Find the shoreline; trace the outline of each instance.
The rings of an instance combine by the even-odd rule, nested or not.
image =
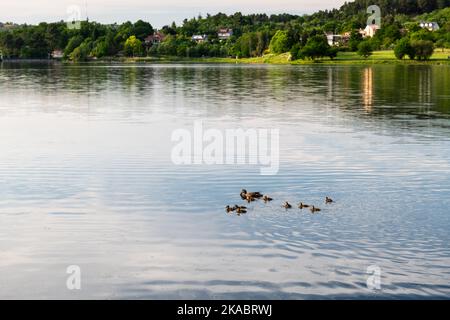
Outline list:
[[[193,58],[185,58],[173,56],[135,57],[108,57],[81,62],[75,62],[58,59],[3,59],[0,63],[51,63],[74,64],[116,63],[132,64],[147,63],[183,63],[187,64],[192,63],[219,64],[246,64],[263,65],[267,64],[274,65],[372,65],[376,64],[395,65],[450,65],[450,50],[436,51],[430,60],[413,60],[405,59],[401,60],[397,59],[393,55],[393,51],[375,51],[373,55],[366,59],[362,58],[351,52],[343,52],[336,58],[332,60],[328,58],[314,60],[297,60],[291,61],[289,53],[280,54],[280,55],[269,54],[261,57],[243,58],[238,59],[234,58],[207,57]]]
[[[395,57],[393,51],[375,51],[373,56],[366,59],[357,56],[356,53],[341,53],[337,58],[332,60],[328,58],[314,60],[297,60],[291,61],[289,53],[277,55],[270,54],[260,57],[234,59],[236,58],[221,58],[215,57],[193,58],[183,58],[166,56],[158,57],[150,57],[122,58],[122,63],[145,63],[154,62],[187,63],[209,63],[232,64],[262,64],[285,65],[368,65],[379,64],[402,65],[450,65],[450,49],[443,52],[437,50],[430,60],[412,60],[406,59],[400,60]]]

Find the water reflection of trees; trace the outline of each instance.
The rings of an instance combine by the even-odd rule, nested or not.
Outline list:
[[[19,76],[21,80],[17,84],[24,87],[37,85],[42,92],[58,91],[87,96],[100,96],[104,94],[113,94],[140,101],[154,101],[158,99],[166,99],[174,107],[187,104],[192,108],[209,106],[208,110],[225,113],[228,106],[239,116],[239,107],[254,108],[270,108],[272,112],[294,106],[300,109],[306,101],[323,105],[332,105],[337,108],[375,117],[380,116],[386,117],[405,114],[420,114],[433,112],[441,116],[450,114],[450,66],[414,65],[332,66],[292,66],[178,65],[42,65],[3,67],[2,73],[14,83]]]

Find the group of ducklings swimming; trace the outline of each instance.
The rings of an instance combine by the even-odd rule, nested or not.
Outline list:
[[[246,201],[249,203],[253,202],[257,200],[262,199],[265,203],[273,201],[273,198],[269,197],[268,195],[264,195],[259,192],[248,192],[244,189],[242,189],[240,195],[241,199]],[[247,207],[243,206],[236,205],[232,207],[228,205],[225,207],[227,213],[231,213],[235,212],[239,215],[247,213]],[[317,213],[323,210],[313,205],[304,204],[303,202],[298,203],[298,208],[302,210],[305,209],[309,209],[313,213]],[[294,207],[287,201],[281,206],[287,210]],[[334,200],[327,196],[325,199],[325,204],[330,204],[334,202]]]

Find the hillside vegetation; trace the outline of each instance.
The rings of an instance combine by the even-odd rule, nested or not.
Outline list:
[[[231,15],[221,13],[184,20],[180,26],[173,23],[163,27],[159,32],[164,38],[160,43],[145,44],[146,37],[156,33],[151,23],[140,20],[134,23],[128,22],[121,24],[104,25],[94,22],[82,21],[79,29],[70,29],[65,22],[49,23],[41,23],[37,25],[11,25],[7,28],[0,24],[0,51],[5,58],[46,58],[55,50],[62,50],[64,59],[78,61],[108,57],[149,57],[174,56],[182,58],[211,57],[226,58],[255,58],[286,53],[293,59],[311,59],[334,58],[342,56],[342,52],[354,52],[365,58],[369,57],[374,50],[395,50],[398,58],[427,59],[432,55],[435,48],[450,48],[450,0],[399,0],[395,1],[379,0],[357,0],[346,4],[339,9],[320,11],[314,14],[301,16],[288,14],[269,15],[263,14],[244,15],[239,12]],[[365,28],[369,14],[365,11],[370,4],[380,5],[382,18],[382,27],[373,38],[363,39],[359,32],[359,28]],[[346,32],[351,34],[349,40],[336,47],[329,47],[325,36],[327,32],[342,34]],[[423,20],[439,22],[440,30],[430,31],[421,28],[418,23]],[[218,39],[218,29],[232,29],[233,33],[227,40]],[[205,36],[205,41],[192,41],[194,35]]]

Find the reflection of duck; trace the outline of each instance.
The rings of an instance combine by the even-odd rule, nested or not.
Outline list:
[[[269,202],[273,200],[272,198],[271,198],[267,195],[266,194],[263,198],[264,203],[265,202]]]
[[[289,209],[292,208],[292,204],[291,206],[287,201],[283,204],[282,208],[283,206],[285,209]]]
[[[310,206],[306,204],[304,204],[301,202],[298,207],[299,207],[299,209],[309,208]]]
[[[319,212],[322,210],[319,208],[314,207],[316,206],[312,206],[310,210],[311,210],[312,213]]]
[[[332,199],[328,197],[327,196],[325,201],[328,205],[329,204],[334,202],[333,199]]]

